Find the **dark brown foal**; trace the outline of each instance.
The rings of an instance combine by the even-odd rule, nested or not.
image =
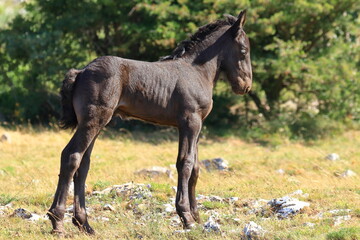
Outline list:
[[[178,188],[176,198],[176,210],[182,221],[185,228],[191,228],[195,223],[200,221],[195,194],[196,185],[199,174],[198,149],[199,136],[203,122],[212,109],[212,91],[220,72],[225,72],[235,94],[244,94],[250,91],[252,83],[252,76],[249,41],[243,29],[245,21],[245,11],[241,11],[238,17],[228,16],[223,20],[219,20],[202,27],[188,40],[181,42],[171,55],[164,57],[158,62],[145,62],[132,60],[111,56],[105,56],[96,59],[81,70],[72,69],[67,73],[61,90],[63,110],[63,116],[60,123],[63,128],[76,128],[76,132],[61,154],[61,164],[58,184],[54,200],[48,214],[52,223],[54,232],[64,233],[63,222],[67,193],[71,180],[74,180],[75,191],[73,223],[89,235],[94,233],[87,220],[85,205],[85,183],[90,163],[90,155],[96,139],[102,128],[107,125],[113,116],[118,115],[122,118],[135,118],[157,124],[177,127],[179,131],[179,148],[176,166],[178,173]]]

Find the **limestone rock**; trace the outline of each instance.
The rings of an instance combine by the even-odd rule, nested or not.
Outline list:
[[[336,161],[340,160],[340,156],[336,153],[332,153],[328,155],[325,157],[326,159],[332,161]]]
[[[173,204],[171,204],[167,203],[169,204],[164,204],[163,207],[164,207],[164,211],[168,213],[175,213],[176,211],[176,210]]]
[[[259,240],[264,238],[266,232],[263,228],[252,221],[251,221],[247,224],[246,224],[243,230],[243,240]]]
[[[19,217],[25,219],[30,219],[32,215],[31,212],[23,208],[17,208],[19,209],[15,209],[13,215],[11,216]]]
[[[307,222],[303,224],[305,227],[313,228],[317,225],[316,224],[311,222]]]
[[[204,231],[209,232],[221,232],[220,225],[221,224],[218,224],[215,220],[213,216],[210,216],[206,222],[204,224]]]
[[[350,220],[351,219],[351,215],[346,215],[344,216],[337,216],[333,218],[334,220],[334,221],[333,225],[336,226],[340,225],[341,224],[346,221]]]
[[[298,199],[287,196],[284,196],[284,197],[276,199],[272,199],[272,200],[268,202],[272,209],[280,219],[288,218],[289,217],[297,214],[305,207],[311,206],[310,205],[310,204],[306,202],[300,201]]]
[[[101,191],[94,191],[93,190],[92,195],[96,196],[99,195],[104,195],[112,193],[112,192],[119,197],[127,198],[131,200],[136,199],[145,199],[153,197],[149,189],[152,186],[145,186],[145,184],[138,184],[130,182],[120,185],[114,185],[105,189]]]
[[[341,177],[353,177],[357,175],[356,173],[351,170],[347,169],[349,170],[344,171],[341,175]]]
[[[25,219],[29,221],[36,221],[48,219],[48,217],[46,216],[42,216],[31,212],[23,208],[17,208],[19,209],[15,209],[12,215],[12,216],[17,217],[21,217],[19,218]]]
[[[115,211],[115,208],[110,204],[106,204],[103,206],[103,210]]]
[[[228,170],[228,161],[227,161],[222,158],[216,158],[212,159],[208,159],[204,160],[201,161],[201,165],[204,166],[207,171],[214,171],[212,170],[224,171]]]
[[[170,179],[174,179],[172,175],[172,173],[170,169],[163,167],[157,166],[153,166],[153,167],[141,169],[141,170],[135,172],[135,174],[152,178],[162,176],[166,176],[170,178]]]

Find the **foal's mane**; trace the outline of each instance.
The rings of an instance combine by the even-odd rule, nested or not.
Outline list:
[[[234,24],[236,22],[237,18],[231,15],[230,15],[225,14],[225,19],[217,20],[213,22],[203,26],[198,29],[198,31],[191,36],[190,39],[184,40],[178,44],[176,48],[172,51],[171,55],[165,56],[160,58],[160,61],[173,60],[183,57],[186,54],[193,54],[197,46],[203,42],[209,35],[224,26],[230,25],[230,26]]]

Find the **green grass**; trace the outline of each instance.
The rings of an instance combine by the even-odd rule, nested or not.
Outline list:
[[[202,203],[205,208],[210,209],[218,209],[225,208],[229,206],[229,204],[221,202],[213,202],[209,201],[205,201]]]
[[[339,239],[359,239],[360,217],[360,194],[359,184],[360,166],[358,162],[360,158],[360,131],[350,131],[338,136],[309,143],[295,142],[284,139],[277,138],[276,146],[247,142],[235,137],[223,137],[200,139],[199,159],[207,159],[222,157],[230,162],[231,171],[226,172],[209,172],[201,170],[197,188],[198,194],[226,197],[238,196],[240,200],[234,204],[210,202],[203,203],[204,207],[200,212],[201,220],[207,221],[209,208],[220,213],[222,234],[205,233],[200,225],[189,233],[173,233],[182,228],[169,220],[177,214],[161,215],[163,203],[170,203],[169,197],[175,197],[175,192],[170,188],[178,183],[166,177],[152,178],[140,176],[133,172],[145,167],[158,166],[169,167],[170,164],[175,164],[178,144],[175,131],[163,130],[153,135],[138,133],[107,132],[98,139],[93,152],[91,166],[87,181],[87,204],[91,209],[88,219],[98,234],[93,237],[88,237],[74,228],[70,222],[66,222],[67,237],[74,239],[149,239],[240,239],[243,227],[250,221],[254,221],[266,230],[268,239],[294,239],[298,240]],[[0,206],[12,202],[13,209],[0,216],[0,239],[57,239],[50,234],[51,227],[49,221],[42,221],[31,223],[21,219],[9,216],[15,208],[21,207],[40,214],[45,214],[51,204],[58,178],[60,153],[72,135],[65,131],[23,128],[11,130],[0,128],[0,134],[7,132],[11,137],[11,143],[0,142]],[[244,203],[257,199],[269,199],[281,197],[299,189],[310,195],[299,199],[311,203],[309,209],[291,219],[279,220],[271,216],[267,219],[255,214],[248,214]],[[111,185],[130,182],[150,184],[153,198],[139,201],[134,201],[111,194],[100,197],[89,196],[90,191],[101,190]],[[334,227],[333,214],[326,213],[331,209],[351,209],[350,213],[340,212],[337,216],[350,214],[352,219]],[[347,169],[357,172],[358,176],[347,178],[339,178],[334,174]],[[334,162],[326,160],[324,156],[333,152],[339,153],[341,160]],[[101,208],[106,202],[115,207],[116,211],[105,211]],[[99,216],[108,218],[108,222],[96,220]],[[275,172],[280,168],[286,172],[282,175]],[[305,226],[308,222],[315,223],[314,227]],[[320,213],[324,213],[322,218],[315,217]],[[71,196],[67,204],[73,203]],[[173,178],[177,179],[175,171]]]
[[[327,234],[326,239],[329,240],[355,240],[360,239],[360,228],[358,227],[353,227],[351,228],[341,228],[340,230],[332,232]]]

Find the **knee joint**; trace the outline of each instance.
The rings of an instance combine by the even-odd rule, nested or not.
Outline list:
[[[176,165],[178,172],[179,170],[183,170],[187,169],[191,171],[192,170],[194,166],[194,162],[193,159],[189,158],[182,158],[182,159],[177,161]]]

